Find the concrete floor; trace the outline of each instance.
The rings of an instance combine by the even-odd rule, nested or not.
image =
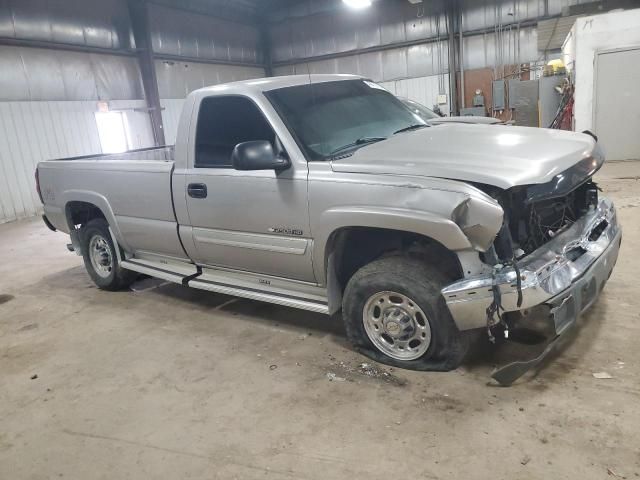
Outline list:
[[[168,285],[146,291],[110,293],[96,289],[85,272],[80,258],[65,251],[66,236],[48,231],[37,219],[0,226],[0,479],[55,478],[89,479],[168,478],[272,479],[417,478],[570,479],[637,478],[640,474],[640,297],[637,274],[640,269],[640,162],[608,164],[598,177],[602,187],[616,201],[625,232],[620,261],[598,303],[584,316],[579,334],[540,373],[509,388],[494,387],[487,381],[493,366],[523,351],[511,344],[481,352],[464,367],[446,374],[393,370],[383,366],[359,367],[366,360],[349,349],[340,324],[320,315]],[[594,379],[594,372],[609,372],[611,379]]]

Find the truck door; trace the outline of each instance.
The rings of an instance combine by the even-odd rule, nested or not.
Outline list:
[[[203,98],[199,106],[194,109],[192,125],[196,122],[195,132],[191,132],[192,146],[189,151],[184,185],[187,211],[191,230],[193,252],[189,252],[194,260],[202,265],[247,271],[305,281],[314,282],[307,196],[307,163],[298,152],[288,152],[263,112],[252,99],[241,95],[218,95]],[[237,144],[253,140],[268,140],[290,158],[291,166],[285,170],[237,171],[231,165],[231,154]],[[188,230],[181,227],[181,234],[189,235]],[[185,248],[190,249],[189,242],[185,242]],[[281,134],[286,132],[280,123]]]

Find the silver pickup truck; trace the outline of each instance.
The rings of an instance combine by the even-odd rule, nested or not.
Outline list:
[[[48,227],[71,234],[70,248],[82,255],[89,275],[99,287],[110,291],[126,287],[141,273],[188,286],[327,314],[342,313],[348,338],[360,352],[385,364],[419,370],[449,370],[459,366],[478,332],[505,333],[515,322],[526,322],[528,313],[541,310],[556,331],[541,357],[508,365],[493,374],[500,384],[510,384],[554,347],[559,337],[598,296],[615,265],[622,236],[611,201],[601,197],[592,177],[605,160],[593,135],[533,128],[454,124],[430,126],[382,87],[361,77],[346,75],[307,75],[258,79],[200,89],[188,95],[180,120],[176,145],[124,153],[44,161],[38,165],[36,177]]]

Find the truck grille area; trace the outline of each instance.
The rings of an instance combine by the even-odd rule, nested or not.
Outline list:
[[[533,251],[546,243],[559,231],[565,227],[572,225],[579,218],[580,212],[576,204],[575,191],[570,194],[561,198],[537,202],[530,205],[525,211],[525,215],[516,217],[516,225],[511,224],[512,236],[514,230],[517,229],[517,239],[521,249],[526,253]]]
[[[581,217],[598,204],[598,186],[590,179],[566,194],[558,196],[551,195],[547,198],[542,197],[538,194],[533,201],[527,186],[517,187],[504,192],[499,200],[505,210],[505,219],[508,223],[508,232],[511,237],[509,242],[501,242],[510,244],[513,252],[502,251],[497,254],[502,259],[511,258],[516,251],[516,257],[531,253],[545,244],[562,231],[572,225]]]

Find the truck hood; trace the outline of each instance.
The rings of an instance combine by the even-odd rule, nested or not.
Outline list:
[[[491,125],[498,124],[502,123],[501,120],[493,117],[473,116],[452,116],[448,117],[439,117],[427,120],[427,124],[434,125],[449,123],[478,124],[484,124]]]
[[[498,128],[487,125],[442,124],[436,127],[428,127],[395,135],[386,140],[362,147],[351,156],[331,161],[332,169],[337,172],[435,177],[487,184],[506,189],[519,185],[546,183],[583,159],[593,155],[596,148],[595,140],[589,135],[565,131],[528,127],[512,127]]]

